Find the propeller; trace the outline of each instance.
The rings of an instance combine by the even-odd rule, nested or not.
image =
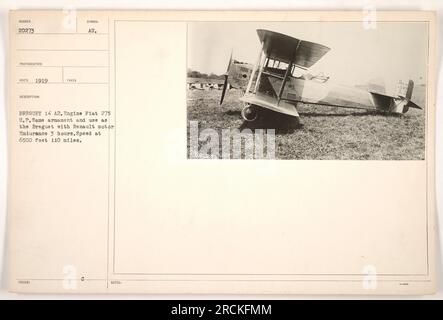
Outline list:
[[[227,69],[226,73],[224,75],[224,81],[222,93],[220,103],[220,105],[222,105],[227,88],[228,84],[228,81],[229,71],[232,61],[232,51],[231,49],[231,53]]]

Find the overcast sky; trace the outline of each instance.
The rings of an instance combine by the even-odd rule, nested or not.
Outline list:
[[[426,72],[428,41],[427,34],[427,24],[422,22],[379,22],[376,29],[364,29],[361,22],[290,22],[280,23],[234,22],[206,22],[202,23],[188,23],[188,68],[206,73],[223,74],[226,70],[231,49],[235,59],[245,62],[255,63],[260,47],[259,39],[255,30],[260,28],[280,32],[294,37],[326,45],[331,49],[320,61],[311,68],[310,72],[314,74],[322,72],[330,76],[332,81],[350,85],[365,83],[375,78],[382,78],[388,86],[400,79],[413,79],[416,84],[425,82]]]

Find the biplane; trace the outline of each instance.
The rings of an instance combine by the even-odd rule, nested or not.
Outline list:
[[[232,58],[232,53],[229,61],[220,102],[222,104],[228,87],[241,89],[244,93],[240,99],[243,103],[242,116],[245,121],[255,121],[270,111],[276,113],[285,115],[298,120],[299,114],[296,108],[298,102],[345,108],[362,109],[379,112],[401,114],[407,112],[409,108],[423,109],[411,100],[414,83],[411,79],[407,82],[400,81],[397,89],[397,93],[393,95],[330,83],[329,78],[323,75],[312,76],[307,71],[328,52],[330,48],[320,44],[294,38],[287,35],[267,30],[259,29],[257,31],[261,46],[257,61],[254,65],[237,61]]]

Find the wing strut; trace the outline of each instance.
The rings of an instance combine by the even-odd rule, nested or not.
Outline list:
[[[293,63],[294,63],[292,58],[288,65],[282,82],[278,95],[278,103],[280,102],[284,89],[285,86],[288,78],[292,69]],[[300,40],[297,44],[296,48],[295,48],[293,56],[295,56],[300,45],[301,41]]]
[[[250,91],[255,74],[256,73],[262,58],[263,53],[263,49],[264,43],[263,41],[261,49],[260,50],[257,60],[256,64],[255,64],[251,74],[250,77],[245,93],[247,93]]]
[[[260,65],[259,70],[255,85],[253,92],[254,93],[256,93],[258,88],[260,84],[261,78],[265,65],[267,57],[266,53],[264,53],[260,62],[259,61]]]

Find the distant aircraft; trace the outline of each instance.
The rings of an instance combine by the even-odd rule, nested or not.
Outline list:
[[[187,79],[187,83],[188,89],[192,90],[193,89],[200,90],[204,90],[221,89],[223,85],[223,80],[219,79],[205,78],[198,78],[188,77]]]
[[[399,114],[406,113],[409,108],[423,109],[411,101],[414,83],[411,79],[406,83],[400,80],[396,95],[388,95],[384,93],[329,83],[329,78],[323,75],[313,76],[306,71],[323,57],[331,48],[315,43],[294,38],[287,35],[267,30],[258,29],[257,33],[262,46],[257,61],[254,65],[237,61],[232,59],[232,53],[229,61],[220,102],[222,104],[228,86],[242,89],[245,93],[240,99],[244,105],[241,114],[245,121],[254,121],[267,114],[266,109],[298,119],[299,115],[296,108],[298,102],[346,108],[362,109]]]

